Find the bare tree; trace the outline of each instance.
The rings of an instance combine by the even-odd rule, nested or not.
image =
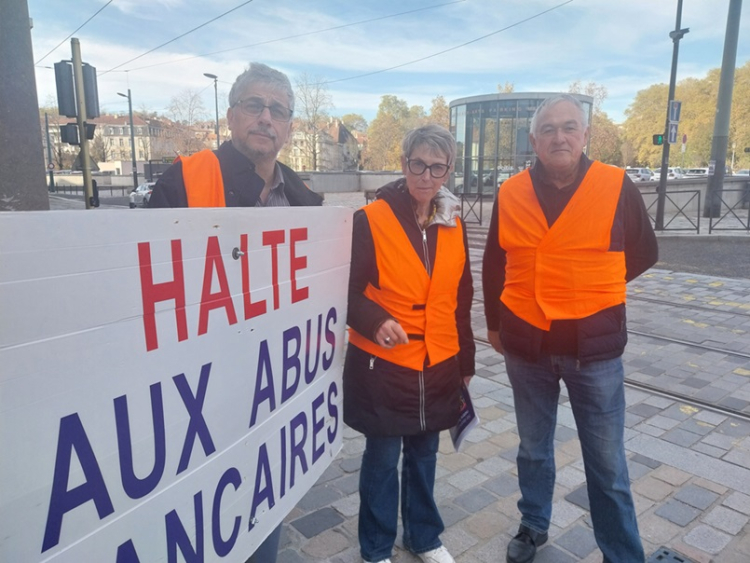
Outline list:
[[[186,89],[171,98],[168,111],[172,119],[188,126],[192,126],[198,121],[206,118],[206,110],[201,96],[194,90],[190,89]]]
[[[312,170],[318,170],[320,157],[319,150],[321,131],[324,126],[330,111],[333,107],[332,98],[321,77],[311,77],[304,73],[295,80],[296,87],[297,107],[295,111],[298,117],[296,121],[300,130],[305,136],[304,149],[309,156]]]
[[[188,155],[204,148],[201,133],[195,130],[197,123],[206,117],[206,110],[201,97],[198,92],[186,88],[171,99],[168,111],[174,122],[174,126],[171,132],[171,136],[178,154]]]
[[[91,157],[96,163],[106,162],[110,160],[112,156],[112,152],[111,148],[108,144],[107,139],[104,138],[102,134],[94,135],[94,138],[90,145],[90,151]]]

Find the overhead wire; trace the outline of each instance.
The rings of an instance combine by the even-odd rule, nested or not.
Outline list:
[[[105,4],[90,17],[82,24],[72,32],[56,46],[41,58],[34,63],[37,65],[53,52],[57,49],[66,41],[87,24],[102,11],[115,0],[110,0]]]
[[[172,39],[145,52],[108,70],[99,74],[103,75],[113,71],[140,58],[176,41],[200,29],[205,26],[218,20],[244,6],[254,1],[255,0],[248,0],[215,17],[206,21],[192,29],[177,36]]]
[[[432,54],[421,58],[412,60],[398,65],[379,70],[343,78],[324,81],[317,84],[322,85],[352,80],[386,72],[414,64],[458,49],[487,38],[532,20],[564,6],[575,0],[567,0],[567,1],[519,21],[500,29],[447,49]]]
[[[348,23],[313,31],[292,35],[232,48],[170,60],[139,67],[128,69],[134,71],[181,62],[197,58],[215,55],[254,47],[268,44],[317,34],[353,26],[382,20],[410,14],[442,7],[467,1],[468,0],[453,0],[453,1],[437,4],[397,13]]]

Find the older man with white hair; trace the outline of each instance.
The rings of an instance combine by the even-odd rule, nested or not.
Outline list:
[[[623,440],[625,407],[622,354],[627,341],[625,308],[626,284],[652,266],[658,260],[656,239],[641,194],[622,169],[591,160],[583,154],[589,135],[587,114],[578,99],[565,93],[547,98],[532,117],[530,141],[538,159],[533,167],[503,182],[494,206],[483,262],[483,285],[488,338],[495,350],[504,355],[506,368],[513,390],[520,444],[517,457],[521,520],[519,531],[507,546],[507,563],[531,563],[538,547],[547,541],[555,479],[554,438],[561,379],[566,385],[581,445],[595,537],[607,563],[643,562],[645,558],[631,494]]]

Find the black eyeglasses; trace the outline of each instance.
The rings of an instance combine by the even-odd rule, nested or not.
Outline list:
[[[431,178],[443,178],[448,172],[451,166],[441,163],[435,163],[429,166],[420,160],[412,160],[407,158],[407,164],[408,170],[413,174],[420,176],[429,168]]]
[[[238,106],[242,112],[251,117],[259,117],[263,112],[268,107],[272,120],[286,122],[290,120],[293,114],[292,110],[278,103],[273,103],[269,105],[265,105],[265,101],[261,98],[248,98],[237,102],[232,107]]]

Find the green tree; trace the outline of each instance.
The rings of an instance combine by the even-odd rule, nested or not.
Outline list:
[[[371,123],[367,131],[368,141],[363,160],[366,169],[373,170],[400,170],[401,143],[405,134],[411,129],[424,123],[426,119],[424,109],[420,106],[409,107],[406,101],[392,95],[383,95],[376,116]]]
[[[346,114],[340,118],[342,123],[351,131],[357,131],[363,133],[367,131],[368,124],[366,120],[362,115],[354,113]]]
[[[432,123],[437,124],[449,129],[450,123],[450,117],[449,108],[444,97],[442,95],[438,95],[433,99],[428,120]]]
[[[504,84],[497,84],[497,89],[498,93],[510,93],[514,92],[514,83],[506,81]]]
[[[579,79],[569,86],[569,92],[587,95],[593,97],[593,108],[590,126],[590,144],[589,157],[610,164],[619,166],[623,165],[622,142],[619,128],[602,109],[603,104],[609,94],[605,86],[592,82],[583,85]]]
[[[653,145],[652,139],[653,134],[663,132],[666,115],[666,103],[668,96],[668,89],[666,84],[657,84],[638,92],[634,101],[625,111],[626,120],[623,124],[623,136],[629,149],[627,154],[623,153],[624,163],[627,166],[639,165],[656,167],[661,161],[662,147]]]
[[[681,119],[679,125],[679,141],[670,148],[670,166],[707,166],[710,159],[720,73],[720,69],[711,69],[704,78],[688,78],[676,83],[675,99],[682,102]],[[652,145],[652,134],[664,132],[667,115],[668,88],[666,84],[657,84],[638,92],[635,99],[625,112],[627,118],[623,124],[623,136],[633,151],[631,157],[625,159],[625,164],[640,164],[653,167],[661,164],[662,147]],[[750,167],[750,154],[744,154],[744,147],[750,145],[750,61],[736,69],[727,154],[727,161],[731,164],[732,147],[735,146],[735,168]],[[687,135],[686,152],[682,153],[682,135]]]

